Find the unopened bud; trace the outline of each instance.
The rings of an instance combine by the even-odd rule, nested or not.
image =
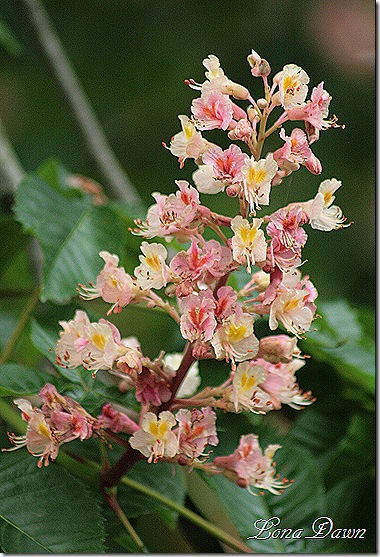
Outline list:
[[[228,81],[228,82],[224,87],[225,92],[233,97],[238,100],[246,100],[249,96],[249,92],[247,88],[239,84],[237,84],[231,81]]]
[[[226,191],[225,189],[227,195],[230,197],[237,197],[239,193],[239,190],[236,185],[229,185],[228,187],[227,185]]]
[[[275,335],[266,337],[260,339],[258,356],[273,364],[282,363],[287,363],[291,362],[293,357],[299,357],[301,352],[297,346],[297,341],[296,337],[289,337],[286,335]]]
[[[252,123],[260,121],[259,120],[259,116],[256,110],[253,106],[250,106],[247,111],[247,114],[249,119]]]
[[[261,59],[260,64],[259,62],[258,69],[259,75],[264,76],[262,77],[268,76],[271,72],[271,68],[267,60],[263,59]]]
[[[281,105],[281,101],[279,91],[272,96],[271,100],[274,106],[279,106]]]
[[[267,99],[261,98],[257,100],[257,104],[260,109],[263,109],[267,107],[268,105],[267,101],[265,100]]]

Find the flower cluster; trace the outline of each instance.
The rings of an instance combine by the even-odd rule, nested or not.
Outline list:
[[[288,64],[269,81],[270,64],[253,51],[247,58],[253,78],[262,80],[263,96],[255,99],[247,88],[230,80],[225,74],[216,56],[210,55],[202,62],[206,70],[203,84],[188,79],[187,84],[200,94],[191,104],[191,116],[180,115],[181,129],[165,147],[178,159],[181,169],[190,158],[196,167],[192,176],[194,186],[184,180],[176,181],[177,191],[168,195],[157,193],[144,221],[136,219],[133,234],[142,236],[140,261],[131,276],[119,263],[119,256],[100,251],[104,266],[93,284],[79,286],[79,294],[86,300],[100,298],[111,305],[107,314],[119,313],[129,304],[142,304],[149,308],[158,307],[167,312],[177,323],[185,344],[182,356],[161,353],[153,360],[146,358],[136,338],[122,339],[119,330],[104,318],[93,324],[84,311],[77,311],[72,321],[61,322],[62,329],[56,350],[58,364],[70,368],[81,366],[96,376],[97,370],[107,370],[120,379],[120,390],[133,389],[142,409],[138,424],[106,405],[100,418],[93,419],[55,393],[53,409],[42,395],[45,405],[38,411],[25,401],[17,402],[28,422],[26,441],[13,438],[15,444],[25,443],[30,451],[45,460],[53,459],[60,444],[76,437],[83,439],[106,428],[129,434],[129,445],[149,462],[162,460],[202,468],[212,474],[224,474],[242,487],[265,489],[277,494],[285,484],[275,474],[273,456],[279,445],[269,445],[263,453],[254,434],[243,436],[237,449],[230,455],[211,458],[206,446],[219,444],[215,426],[218,410],[237,413],[247,411],[263,414],[280,409],[283,404],[299,409],[313,402],[312,394],[299,389],[295,374],[305,363],[297,344],[298,339],[311,330],[316,314],[317,291],[308,276],[301,274],[308,227],[322,231],[332,231],[346,226],[341,209],[333,203],[341,182],[333,178],[322,181],[314,198],[291,203],[273,212],[269,209],[272,190],[302,166],[315,175],[322,173],[322,164],[310,149],[322,130],[337,126],[335,117],[328,117],[331,98],[321,83],[308,94],[309,76],[296,64]],[[227,361],[231,368],[220,385],[201,389],[197,361],[211,358]],[[214,213],[201,200],[202,194],[221,194],[236,199],[236,210],[233,216]],[[202,134],[215,128],[226,132],[231,144],[225,149],[207,140]],[[287,334],[274,334],[258,339],[255,333],[255,322],[261,318],[266,319],[271,332],[282,328]],[[264,141],[276,132],[280,140],[278,149],[262,156]],[[299,120],[300,126],[286,132],[283,124]],[[233,276],[239,270],[239,286]],[[61,404],[66,419],[59,416]]]

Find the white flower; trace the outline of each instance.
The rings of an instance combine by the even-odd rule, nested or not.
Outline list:
[[[284,66],[283,70],[274,76],[274,82],[277,82],[279,87],[279,93],[281,104],[285,110],[288,110],[296,107],[302,104],[306,98],[308,90],[307,84],[309,83],[309,78],[305,71],[300,67],[294,64],[291,64]]]
[[[144,289],[159,289],[166,285],[171,275],[170,268],[166,265],[165,261],[167,257],[167,250],[162,244],[154,243],[142,242],[141,249],[144,255],[139,256],[141,263],[135,270],[135,275],[139,286]]]
[[[241,316],[233,315],[227,318],[223,324],[216,331],[211,339],[211,343],[215,351],[216,359],[224,359],[231,360],[233,363],[253,358],[258,353],[259,342],[253,333],[253,326],[254,318],[248,314],[242,314]]]
[[[201,382],[201,378],[199,374],[199,368],[197,360],[190,367],[176,394],[177,398],[186,398],[192,396],[197,390]],[[164,363],[164,368],[168,368],[173,376],[181,363],[183,358],[183,354],[178,353],[165,354],[163,361]]]
[[[335,198],[334,193],[343,184],[339,181],[333,178],[325,180],[320,184],[317,195],[310,204],[309,214],[310,224],[312,228],[324,231],[329,231],[341,228],[346,219],[343,215],[342,210],[337,206],[332,204]]]
[[[266,258],[266,249],[267,247],[264,232],[259,229],[263,221],[262,219],[252,219],[252,223],[250,224],[247,219],[243,219],[241,215],[238,215],[231,220],[231,227],[234,233],[232,240],[233,256],[234,260],[242,264],[247,265],[247,271],[251,274],[251,265],[255,265],[256,261],[264,261]]]
[[[281,293],[273,302],[270,309],[269,325],[272,331],[278,327],[278,322],[282,323],[288,332],[290,332],[298,336],[304,332],[309,330],[313,317],[312,311],[304,305],[304,301],[305,292],[298,289],[290,289]]]
[[[271,181],[279,168],[276,162],[273,158],[273,154],[269,153],[266,158],[255,161],[254,156],[251,157],[242,169],[243,177],[243,185],[245,197],[250,205],[251,211],[253,211],[261,205],[269,205],[269,197],[271,185]]]
[[[148,462],[152,461],[156,462],[163,457],[174,457],[178,451],[178,440],[176,436],[171,430],[176,424],[176,420],[173,414],[168,411],[163,411],[157,416],[151,412],[147,412],[144,417],[142,423],[142,428],[133,434],[129,441],[133,448],[140,451],[144,456],[148,457]]]

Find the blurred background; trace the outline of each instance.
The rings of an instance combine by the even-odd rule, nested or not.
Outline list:
[[[82,0],[78,2],[44,0],[44,5],[116,154],[146,204],[151,205],[153,190],[168,193],[175,190],[174,179],[190,179],[195,167],[191,160],[180,171],[177,161],[161,144],[181,129],[177,114],[190,114],[190,102],[197,95],[184,84],[184,79],[204,80],[203,58],[212,53],[218,56],[228,77],[248,87],[254,96],[261,95],[261,82],[252,78],[246,58],[252,48],[269,61],[274,73],[290,62],[299,65],[310,75],[310,89],[321,81],[332,96],[330,115],[336,114],[344,128],[326,130],[312,148],[323,164],[322,176],[313,176],[303,167],[273,192],[272,201],[278,207],[292,201],[309,199],[314,196],[321,180],[334,177],[342,181],[343,186],[338,192],[336,202],[353,225],[346,229],[327,233],[311,230],[303,256],[308,260],[303,269],[315,283],[323,300],[345,297],[355,305],[373,306],[375,298],[375,3],[369,0],[282,0],[218,2],[164,0],[155,2],[140,0]],[[8,0],[0,4],[0,20],[3,28],[13,36],[7,48],[0,43],[0,116],[22,164],[27,171],[34,170],[49,157],[58,157],[69,170],[103,182],[83,143],[48,65],[38,47],[25,13],[22,1]],[[216,210],[234,211],[224,195],[207,197]],[[278,138],[268,145],[272,151],[283,144]],[[222,132],[214,139],[221,142]]]

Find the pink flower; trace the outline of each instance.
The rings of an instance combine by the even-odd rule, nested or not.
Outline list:
[[[106,314],[115,313],[120,313],[123,307],[129,304],[132,300],[136,286],[131,276],[125,272],[123,267],[118,268],[119,258],[115,255],[111,255],[109,252],[103,251],[98,254],[105,261],[105,265],[97,277],[95,288],[90,282],[90,287],[79,285],[80,288],[79,293],[82,298],[89,300],[100,297],[106,302],[114,304]]]
[[[25,446],[32,455],[39,458],[38,467],[46,466],[57,457],[60,445],[76,439],[84,440],[95,434],[96,421],[81,405],[69,397],[60,395],[52,384],[46,384],[40,392],[40,396],[44,403],[41,409],[33,407],[28,400],[18,399],[14,401],[21,411],[23,419],[28,423],[26,435],[21,436],[9,435],[10,440],[15,447],[7,450],[13,450]]]
[[[228,137],[233,140],[240,140],[247,143],[251,140],[253,132],[254,131],[252,125],[246,117],[242,117],[244,118],[239,119],[234,128],[229,132]]]
[[[204,154],[202,159],[205,164],[201,166],[193,175],[194,182],[200,192],[212,194],[223,190],[227,185],[240,184],[243,178],[242,169],[248,157],[236,145],[232,144],[229,148],[223,151],[220,147],[210,147]]]
[[[179,454],[184,454],[192,460],[197,459],[204,454],[204,450],[207,444],[215,446],[219,443],[215,426],[216,418],[216,414],[212,411],[210,407],[204,407],[200,410],[196,409],[191,410],[182,409],[177,413],[176,418],[179,423],[178,433],[177,433],[179,444]]]
[[[202,291],[198,294],[193,294],[182,299],[180,305],[182,312],[180,323],[181,333],[183,337],[191,342],[198,339],[205,341],[210,341],[217,324],[214,315],[215,301],[210,290]]]
[[[196,189],[189,185],[185,180],[176,182],[179,188],[177,192],[168,196],[157,193],[152,194],[157,203],[148,209],[147,217],[145,222],[136,221],[137,228],[134,232],[147,238],[152,238],[156,236],[170,239],[175,236],[180,240],[187,241],[195,232],[198,224],[197,220],[199,207],[199,195]]]
[[[332,97],[323,88],[323,81],[316,87],[314,87],[311,96],[311,100],[298,107],[293,108],[287,112],[287,118],[290,120],[304,120],[309,141],[311,143],[315,142],[319,137],[320,130],[326,129],[335,123],[326,119],[328,116],[329,105]]]
[[[290,249],[298,253],[299,249],[305,245],[307,239],[307,235],[301,226],[307,222],[307,216],[299,207],[294,207],[290,209],[283,208],[278,210],[269,217],[270,221],[267,227],[267,233],[272,239],[276,238],[283,247],[287,249]]]
[[[299,169],[300,165],[304,165],[313,174],[320,174],[322,171],[322,167],[320,161],[312,152],[309,146],[305,133],[300,128],[296,128],[292,130],[290,137],[285,135],[285,129],[280,129],[280,136],[285,142],[284,146],[273,153],[273,157],[276,161],[284,176],[288,175],[292,172]]]
[[[241,487],[254,487],[262,489],[266,489],[272,493],[279,494],[285,486],[284,482],[275,477],[275,470],[273,460],[274,453],[282,446],[278,445],[269,445],[265,450],[263,454],[257,440],[257,436],[250,434],[241,437],[238,448],[231,455],[216,457],[213,462],[214,465],[224,470],[233,472],[236,483]]]
[[[215,316],[218,321],[221,322],[228,318],[231,315],[236,312],[236,308],[237,296],[235,292],[231,286],[225,286],[218,289],[217,294],[217,299],[215,311]]]
[[[87,314],[83,311],[77,310],[73,320],[67,321],[60,321],[59,323],[63,329],[60,333],[60,338],[57,343],[56,348],[56,360],[59,366],[60,365],[67,368],[75,368],[82,365],[82,357],[81,352],[87,344],[86,332],[90,322]]]
[[[171,392],[167,381],[146,368],[143,368],[142,372],[138,374],[135,382],[136,388],[136,399],[143,404],[151,404],[154,406],[160,406],[163,402],[167,402],[171,396]]]
[[[139,426],[124,413],[120,411],[115,410],[109,402],[102,407],[102,413],[98,416],[97,423],[97,427],[105,429],[109,429],[116,433],[123,432],[128,434],[132,434],[139,429]]]
[[[258,359],[254,362],[261,366],[265,369],[266,375],[265,381],[260,384],[260,388],[266,391],[269,395],[275,409],[280,409],[282,404],[286,404],[295,409],[299,409],[306,405],[310,404],[316,399],[313,399],[310,392],[306,393],[302,393],[299,388],[294,373],[305,364],[305,360],[294,359],[288,363],[282,363],[272,364],[262,359]]]
[[[199,98],[193,100],[191,109],[194,116],[196,125],[198,129],[207,129],[205,130],[219,129],[226,130],[231,123],[233,116],[233,108],[232,103],[228,96],[216,90],[212,90],[212,91],[205,93]]]

